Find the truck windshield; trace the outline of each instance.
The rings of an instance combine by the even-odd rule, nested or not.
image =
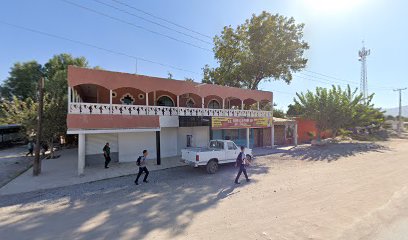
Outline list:
[[[210,141],[209,148],[212,149],[224,149],[224,143],[220,141]]]

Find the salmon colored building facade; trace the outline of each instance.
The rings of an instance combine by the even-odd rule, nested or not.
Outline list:
[[[148,150],[153,158],[157,159],[157,165],[169,157],[179,156],[182,148],[191,147],[205,147],[210,139],[230,139],[241,145],[252,147],[274,146],[274,133],[272,111],[260,111],[262,104],[274,102],[272,92],[244,89],[208,84],[201,84],[187,81],[175,80],[132,74],[74,67],[69,65],[68,72],[68,111],[67,120],[68,134],[78,134],[78,173],[83,175],[85,164],[101,157],[102,149],[105,143],[109,142],[111,146],[112,159],[121,162],[135,161],[135,157],[144,149]]]

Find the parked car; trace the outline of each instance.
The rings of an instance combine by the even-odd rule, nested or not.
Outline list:
[[[182,161],[187,164],[194,167],[205,166],[208,173],[213,174],[218,170],[218,165],[221,164],[235,162],[237,157],[240,152],[240,148],[232,141],[228,140],[211,140],[207,148],[190,148],[182,149]],[[253,158],[252,149],[246,148],[244,152],[246,156],[249,160]]]

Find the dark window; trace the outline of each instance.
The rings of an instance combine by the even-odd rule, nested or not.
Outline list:
[[[211,100],[208,105],[208,108],[215,109],[219,109],[221,108],[219,102],[216,100]]]
[[[125,95],[124,98],[123,96],[121,100],[122,104],[128,105],[132,105],[134,103],[134,99],[133,96],[132,96],[129,94]]]
[[[163,106],[174,107],[174,104],[171,98],[166,96],[164,96],[160,97],[157,101],[157,105],[159,106]]]

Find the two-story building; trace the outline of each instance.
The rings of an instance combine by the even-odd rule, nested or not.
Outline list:
[[[274,133],[272,111],[264,111],[260,110],[264,104],[273,104],[273,96],[272,92],[244,89],[185,81],[160,78],[140,75],[74,67],[70,66],[68,70],[68,111],[67,120],[68,134],[78,134],[78,172],[81,176],[84,172],[85,162],[92,162],[94,158],[100,160],[103,146],[106,142],[110,143],[113,161],[126,162],[135,161],[143,149],[147,149],[150,153],[150,157],[157,159],[157,165],[171,157],[180,156],[182,148],[193,147],[205,147],[210,139],[230,139],[238,144],[253,147],[274,146]]]

